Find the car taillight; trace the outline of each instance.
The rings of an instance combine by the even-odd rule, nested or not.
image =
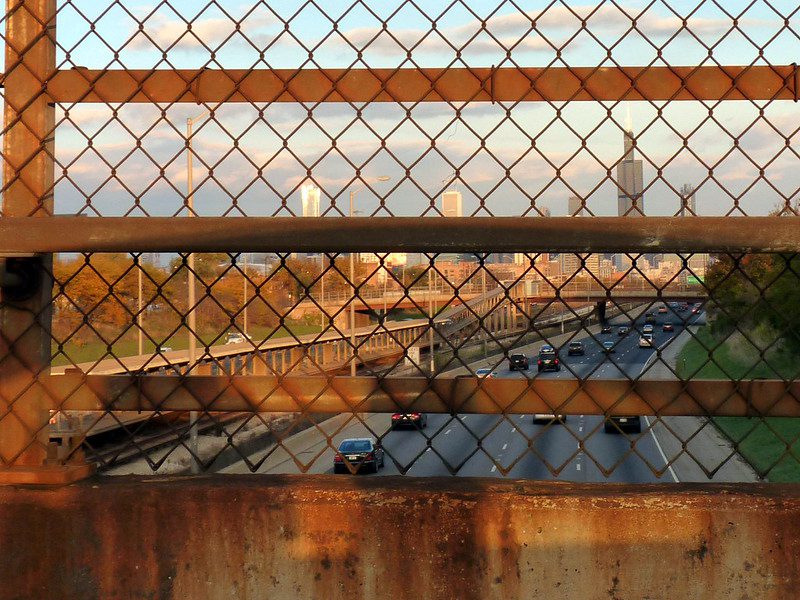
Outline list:
[[[339,463],[343,462],[343,459],[341,455],[337,454],[334,457],[334,462]]]
[[[543,362],[540,358],[537,362],[538,365],[541,365]]]
[[[397,420],[403,417],[401,416],[403,415],[395,414],[393,415],[392,416],[392,420]]]
[[[365,460],[371,461],[369,460],[374,460],[374,453],[371,452],[366,455]]]
[[[420,418],[421,414],[417,412],[410,414],[411,418],[418,419]]]
[[[554,362],[555,364],[559,364],[559,360],[557,359],[555,359]]]

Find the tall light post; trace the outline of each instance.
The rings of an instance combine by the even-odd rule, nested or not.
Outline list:
[[[350,340],[353,353],[350,368],[350,375],[355,378],[356,374],[358,353],[357,355],[355,329],[355,296],[356,288],[354,278],[354,252],[350,252],[349,262],[350,282],[353,289],[353,292],[350,304]],[[363,188],[359,188],[350,191],[350,205],[349,216],[352,217],[355,215],[354,206],[355,195]],[[384,175],[376,177],[376,180],[382,182],[389,181],[391,177]]]
[[[187,370],[187,374],[191,372],[196,359],[196,316],[194,308],[196,300],[195,261],[194,253],[189,253],[187,259],[188,271],[188,291],[187,296],[188,312],[187,317],[189,332],[189,340]],[[186,126],[187,152],[187,204],[188,214],[190,218],[195,216],[193,197],[194,190],[193,183],[193,167],[192,134],[193,125],[209,116],[210,111],[206,110],[195,118],[187,118]],[[198,453],[197,426],[198,411],[190,411],[190,445],[192,453],[191,466],[192,473],[199,473],[199,465],[196,457]]]
[[[430,374],[433,375],[435,368],[434,341],[434,329],[433,325],[434,319],[433,283],[434,274],[433,271],[433,261],[431,262],[431,268],[428,272],[428,279],[429,313],[431,324],[429,330],[429,343],[430,365]]]
[[[142,297],[143,292],[142,277],[142,264],[141,260],[142,254],[139,255],[138,272],[138,311],[137,315],[138,339],[138,354],[140,357],[143,353],[143,341],[142,318],[142,304],[143,306]]]
[[[248,257],[245,252],[243,255],[243,332],[245,337],[247,338],[248,322],[247,318],[248,282],[247,273],[248,261]]]

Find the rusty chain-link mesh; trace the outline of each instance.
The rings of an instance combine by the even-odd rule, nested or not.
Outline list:
[[[27,311],[27,325],[5,330],[4,365],[39,375],[137,375],[110,391],[113,410],[76,410],[92,384],[85,377],[75,388],[31,382],[5,386],[3,419],[26,431],[31,442],[1,455],[3,465],[16,465],[30,445],[47,444],[49,461],[90,460],[107,473],[258,472],[320,472],[367,470],[415,475],[502,476],[597,481],[800,480],[800,423],[790,415],[800,373],[800,260],[796,254],[686,254],[598,253],[371,254],[240,253],[233,242],[227,254],[59,254],[43,268],[53,282],[52,300]],[[2,216],[61,214],[101,217],[211,216],[376,217],[376,227],[392,228],[392,217],[708,216],[797,218],[800,193],[797,92],[798,7],[789,2],[694,3],[660,2],[547,3],[536,9],[514,2],[359,2],[203,3],[57,2],[54,75],[39,83],[54,99],[52,126],[40,140],[54,177],[27,207]],[[665,69],[681,81],[674,91],[654,91],[646,73],[634,74],[601,88],[586,81],[628,68]],[[5,144],[5,192],[27,184],[24,162]],[[18,406],[41,384],[50,424],[31,422]],[[46,368],[27,362],[25,337],[42,330],[50,348]],[[507,99],[510,71],[535,98]],[[5,71],[30,84],[26,63],[6,56]],[[159,375],[176,375],[174,387],[147,387]],[[340,443],[351,438],[372,440],[363,452]],[[143,410],[132,411],[126,397],[133,392],[145,399]],[[29,126],[11,114],[3,135]],[[726,89],[707,100],[699,84]],[[201,375],[220,376],[216,383],[192,384]],[[171,404],[189,395],[196,410]],[[757,100],[748,97],[751,80],[762,90]],[[703,385],[704,380],[727,380],[730,387]],[[249,83],[266,70],[273,79]],[[628,404],[634,392],[646,408]]]

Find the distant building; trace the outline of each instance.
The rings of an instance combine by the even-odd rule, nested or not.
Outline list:
[[[680,190],[681,208],[680,206],[679,216],[683,217],[696,215],[696,195],[694,186],[685,183]]]
[[[588,216],[588,212],[584,205],[581,198],[576,196],[570,196],[568,200],[568,216]]]
[[[396,253],[389,253],[384,258],[384,265],[389,267],[398,266],[404,266],[408,264],[408,257],[406,253],[400,252]],[[376,253],[359,253],[359,261],[363,263],[379,263],[381,255]]]
[[[451,190],[443,193],[442,198],[442,212],[445,217],[463,217],[462,198],[462,194],[456,190]]]
[[[302,217],[320,217],[320,188],[313,184],[304,184],[301,188],[301,195]]]
[[[624,144],[624,152],[622,160],[617,166],[618,206],[618,216],[645,216],[643,193],[643,161],[635,158],[634,138],[629,115],[623,140]]]

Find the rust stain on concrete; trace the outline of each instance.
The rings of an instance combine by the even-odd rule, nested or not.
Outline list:
[[[764,485],[598,486],[543,482],[313,476],[229,476],[161,480],[134,478],[97,479],[57,489],[0,488],[0,573],[4,573],[0,600],[23,598],[147,598],[167,600],[193,598],[347,599],[398,598],[464,599],[549,598],[669,598],[674,597],[786,599],[793,596],[800,583],[800,492],[798,486]]]

